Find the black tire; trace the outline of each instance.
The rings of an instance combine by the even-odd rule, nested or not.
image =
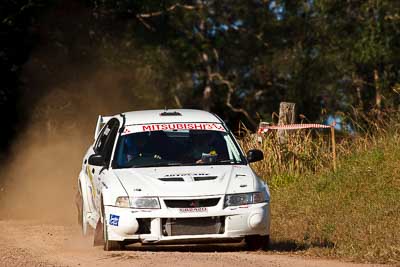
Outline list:
[[[118,241],[111,241],[108,239],[107,222],[106,218],[102,215],[103,219],[103,235],[104,245],[103,247],[104,251],[110,251],[121,250],[124,248],[123,243],[124,242]],[[104,211],[104,206],[102,210],[103,211]],[[105,213],[101,213],[103,214]]]
[[[255,236],[246,236],[245,239],[247,249],[251,251],[262,250],[267,250],[269,247],[270,238],[269,235],[263,236],[257,235],[253,235]]]

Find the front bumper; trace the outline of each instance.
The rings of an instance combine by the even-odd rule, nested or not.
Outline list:
[[[236,207],[230,207],[224,208],[222,203],[219,205],[205,209],[191,210],[189,212],[176,208],[169,208],[162,204],[161,209],[150,210],[114,207],[115,206],[105,206],[105,217],[107,225],[108,239],[115,241],[122,241],[127,240],[135,242],[150,243],[168,243],[191,242],[195,243],[202,242],[213,242],[235,240],[239,240],[246,236],[253,235],[269,235],[270,227],[270,207],[269,203],[261,203]],[[197,225],[206,224],[214,220],[219,221],[221,227],[214,233],[176,234],[176,235],[165,229],[171,220],[180,221],[194,221]],[[142,229],[146,223],[146,230]]]

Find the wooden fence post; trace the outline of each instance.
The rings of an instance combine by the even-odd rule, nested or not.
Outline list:
[[[278,125],[294,124],[296,119],[295,108],[295,103],[285,102],[281,102],[280,104]],[[278,135],[279,141],[282,145],[282,143],[286,143],[286,131],[284,130],[278,130]]]

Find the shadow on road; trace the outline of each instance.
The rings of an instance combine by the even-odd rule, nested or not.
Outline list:
[[[283,252],[289,252],[304,251],[311,248],[330,248],[334,247],[334,243],[326,240],[323,241],[325,242],[318,242],[306,243],[302,242],[300,243],[293,240],[282,240],[276,241],[272,240],[271,242],[268,250],[272,251]]]
[[[201,252],[205,253],[206,252],[232,252],[245,251],[246,248],[243,242],[239,243],[231,244],[233,243],[223,244],[224,243],[218,244],[197,244],[175,245],[136,245],[138,244],[131,245],[127,245],[124,250],[133,251],[139,251],[162,252]]]
[[[233,252],[248,251],[243,240],[242,242],[238,243],[205,244],[196,244],[174,245],[145,245],[137,244],[129,245],[125,246],[125,250],[130,251],[138,251],[161,252],[197,252],[201,253],[212,252]],[[331,248],[334,244],[329,242],[317,243],[300,243],[293,240],[271,240],[271,243],[266,251],[277,252],[293,252],[304,251],[308,249],[316,247],[323,248]]]

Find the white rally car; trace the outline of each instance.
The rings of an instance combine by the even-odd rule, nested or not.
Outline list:
[[[95,228],[95,240],[101,240],[105,250],[121,249],[124,244],[139,242],[146,244],[163,244],[233,242],[239,242],[244,239],[249,249],[263,248],[268,244],[270,229],[270,196],[268,187],[250,168],[249,163],[264,159],[260,150],[250,150],[245,157],[233,135],[221,119],[213,114],[198,110],[178,109],[176,110],[153,110],[129,112],[109,117],[99,116],[95,134],[95,141],[87,151],[84,157],[78,182],[79,190],[77,201],[80,221],[84,235],[88,226]]]

